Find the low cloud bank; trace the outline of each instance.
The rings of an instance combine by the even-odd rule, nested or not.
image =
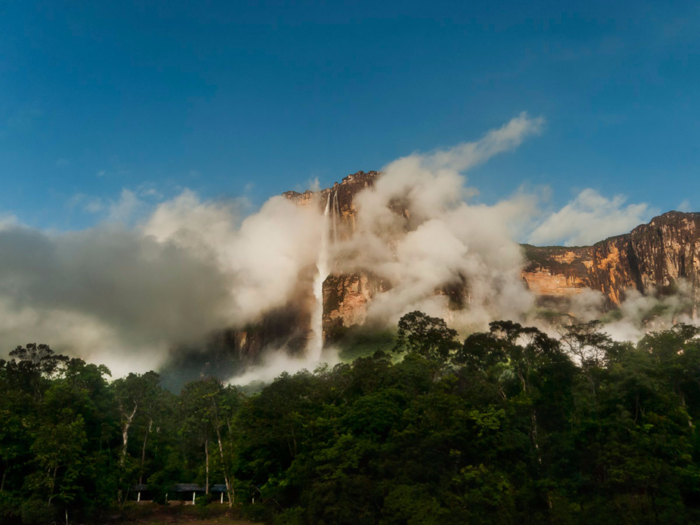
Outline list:
[[[110,218],[98,226],[81,232],[54,233],[24,227],[11,217],[0,218],[0,329],[1,355],[26,342],[46,342],[59,351],[109,365],[116,375],[161,367],[178,346],[198,347],[212,332],[256,323],[268,312],[291,305],[307,309],[321,242],[321,215],[317,206],[297,206],[281,196],[271,198],[258,212],[248,215],[241,201],[203,201],[190,189],[146,211],[136,192],[125,190],[117,202],[101,205]],[[504,318],[525,320],[535,301],[522,284],[520,273],[524,260],[514,235],[523,235],[523,225],[535,224],[526,238],[533,243],[563,242],[568,245],[590,243],[610,235],[628,231],[653,213],[646,204],[626,204],[623,197],[608,199],[588,188],[560,210],[542,218],[537,196],[521,192],[492,206],[471,203],[475,191],[468,187],[464,173],[498,154],[511,151],[543,130],[544,120],[521,115],[478,140],[426,154],[413,154],[386,165],[375,186],[362,191],[355,199],[357,211],[355,233],[337,240],[327,249],[334,273],[369,270],[392,285],[377,296],[366,314],[371,322],[393,326],[403,313],[416,309],[448,317],[452,324],[465,329],[483,329],[490,320]],[[236,382],[270,378],[284,370],[313,369],[318,363],[287,356],[284,348],[269,351],[264,361]],[[465,286],[462,310],[448,309],[449,297],[434,291],[452,285]],[[581,296],[575,305],[584,317],[597,312],[599,299],[593,292]],[[622,309],[629,308],[650,298],[634,297]],[[137,211],[141,219],[135,226],[129,216]],[[90,197],[82,196],[80,202],[93,203]],[[322,360],[335,359],[331,351]]]
[[[391,289],[377,296],[370,307],[368,317],[393,326],[404,312],[418,309],[433,315],[448,315],[447,296],[434,294],[441,286],[468,283],[467,309],[449,314],[459,323],[481,325],[495,318],[519,316],[532,306],[533,297],[523,288],[520,273],[523,263],[520,247],[513,239],[509,225],[526,220],[535,213],[536,201],[532,196],[521,195],[490,206],[469,204],[469,199],[475,192],[466,186],[464,172],[497,154],[514,149],[528,137],[540,133],[543,119],[530,119],[524,113],[497,130],[489,132],[481,140],[425,155],[415,154],[396,160],[382,169],[383,175],[374,186],[357,195],[357,229],[351,239],[336,246],[337,271],[342,273],[368,269],[392,284]],[[396,214],[397,205],[406,212]]]
[[[535,245],[554,245],[575,246],[589,245],[614,235],[628,232],[638,225],[649,221],[658,210],[652,209],[646,204],[631,204],[625,205],[626,197],[619,195],[611,199],[607,199],[591,188],[582,191],[570,202],[557,212],[553,213],[540,223],[534,231],[529,236],[528,242]]]
[[[214,331],[253,322],[265,312],[288,303],[298,280],[298,271],[312,261],[318,227],[315,215],[309,210],[297,208],[281,197],[269,200],[259,212],[243,220],[238,216],[236,206],[229,203],[201,202],[193,192],[185,191],[175,199],[159,205],[147,221],[132,229],[118,223],[107,223],[81,232],[47,233],[8,222],[0,229],[0,336],[4,356],[15,346],[35,341],[46,342],[57,350],[107,364],[117,376],[130,371],[158,368],[168,357],[170,351],[180,345],[196,346]]]

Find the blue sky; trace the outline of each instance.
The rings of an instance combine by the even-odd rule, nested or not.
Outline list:
[[[397,157],[474,140],[523,112],[546,119],[545,132],[469,173],[469,180],[489,203],[512,194],[522,185],[551,187],[551,208],[560,208],[587,187],[609,198],[619,195],[662,211],[683,207],[697,212],[700,193],[700,5],[696,2],[413,2],[202,2],[111,2],[0,2],[0,215],[13,215],[27,225],[60,230],[83,229],[104,219],[108,202],[118,202],[126,189],[148,203],[172,197],[186,187],[209,199],[247,196],[255,205],[287,189],[303,189],[311,178],[326,186],[352,172],[379,168]]]

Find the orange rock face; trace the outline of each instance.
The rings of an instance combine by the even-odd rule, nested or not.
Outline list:
[[[534,293],[544,296],[570,296],[584,288],[601,291],[606,298],[609,307],[618,306],[625,298],[628,290],[633,289],[645,294],[652,292],[664,294],[674,293],[682,279],[689,287],[695,303],[700,300],[700,214],[692,213],[669,212],[652,220],[649,224],[638,226],[628,234],[613,237],[590,246],[572,248],[523,246],[528,263],[523,272],[523,280]]]
[[[522,245],[525,263],[522,273],[523,282],[542,302],[550,298],[567,300],[587,289],[603,292],[608,309],[621,304],[631,288],[645,294],[651,293],[674,294],[681,280],[687,283],[695,303],[700,303],[700,214],[669,212],[625,234],[607,239],[592,246],[578,247],[540,247]],[[324,309],[323,314],[324,339],[331,339],[348,327],[364,324],[368,309],[376,295],[390,288],[390,283],[383,281],[368,270],[345,275],[331,274],[323,284]],[[346,238],[355,232],[357,210],[353,198],[362,190],[373,185],[380,175],[376,170],[349,175],[332,187],[318,192],[285,192],[284,196],[300,206],[318,206],[322,211],[328,202],[333,214],[333,229],[338,238]],[[304,305],[296,304],[288,306],[283,315],[274,312],[274,321],[266,319],[252,331],[240,333],[234,338],[238,352],[248,355],[254,354],[271,341],[278,344],[294,342],[296,348],[303,349],[308,331],[309,314]],[[435,292],[448,295],[455,308],[460,308],[468,294],[469,282],[463,282]],[[397,204],[396,213],[405,214],[406,210]]]
[[[586,287],[582,280],[575,275],[554,274],[547,269],[540,267],[530,272],[523,271],[522,275],[525,282],[530,290],[537,295],[554,296],[570,296],[578,294]]]
[[[324,312],[323,316],[324,334],[324,339],[330,338],[341,329],[364,324],[367,316],[367,310],[375,295],[387,289],[387,285],[373,274],[364,272],[347,275],[332,275],[327,278],[323,285],[324,297]]]

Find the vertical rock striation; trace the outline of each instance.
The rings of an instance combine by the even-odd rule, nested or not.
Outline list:
[[[638,226],[632,232],[607,239],[592,246],[582,247],[538,247],[527,245],[523,247],[527,262],[522,274],[524,281],[533,293],[542,297],[570,297],[586,289],[601,291],[609,308],[620,306],[630,288],[643,294],[654,293],[668,295],[676,292],[683,280],[690,288],[690,294],[695,303],[700,302],[700,213],[684,213],[672,211],[655,218],[648,224]]]
[[[604,240],[592,246],[576,247],[539,247],[523,244],[524,264],[522,274],[523,284],[533,292],[541,303],[564,303],[586,289],[602,292],[608,310],[623,303],[631,288],[641,293],[666,295],[675,293],[682,284],[686,282],[694,303],[700,303],[700,213],[669,212],[653,219],[649,224],[640,225],[629,233]],[[327,341],[341,336],[347,328],[365,323],[369,306],[375,297],[391,287],[390,283],[380,278],[369,269],[343,274],[332,270],[322,285],[323,303],[323,339]],[[265,346],[284,346],[301,352],[309,338],[310,314],[313,299],[309,290],[309,297],[270,314],[257,325],[231,334],[230,338],[240,356],[253,359]],[[350,238],[357,229],[357,208],[354,201],[358,193],[374,184],[380,174],[375,171],[359,171],[344,178],[332,187],[315,192],[285,192],[283,196],[300,206],[318,206],[321,213],[328,203],[331,217],[331,241]],[[451,307],[458,309],[464,306],[469,282],[448,284],[436,293],[448,296]],[[406,213],[398,204],[395,213]]]

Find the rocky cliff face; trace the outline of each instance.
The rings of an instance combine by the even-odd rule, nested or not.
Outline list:
[[[631,289],[644,294],[670,295],[678,291],[679,286],[685,286],[695,304],[700,303],[700,213],[669,212],[652,220],[649,224],[639,226],[629,233],[604,240],[592,246],[578,247],[547,247],[523,246],[525,264],[522,274],[524,285],[536,295],[540,303],[557,303],[565,307],[567,300],[587,289],[602,292],[607,310],[615,308],[624,301]],[[328,338],[348,327],[363,323],[366,317],[367,308],[376,294],[388,289],[390,284],[379,279],[369,271],[350,275],[330,275],[324,284],[324,331]],[[352,198],[361,190],[373,184],[379,174],[374,172],[360,172],[346,177],[342,183],[322,192],[321,207],[332,192],[337,192],[342,220],[349,226],[349,234],[354,231],[356,210]],[[451,304],[460,305],[464,289],[450,286],[435,292],[449,295]],[[284,195],[300,203],[311,201],[311,193],[301,194],[289,193]]]
[[[672,294],[683,283],[695,304],[700,303],[700,214],[669,212],[626,234],[610,238],[592,246],[578,247],[539,247],[524,245],[523,285],[535,294],[541,304],[557,305],[565,309],[569,299],[588,289],[602,292],[608,310],[619,306],[632,288],[643,294]],[[368,270],[349,274],[332,273],[323,284],[323,318],[324,340],[329,341],[341,336],[348,327],[364,324],[368,307],[376,295],[389,289],[391,285]],[[290,305],[281,312],[273,312],[257,326],[229,334],[228,339],[240,355],[253,359],[266,345],[283,346],[301,351],[309,335],[309,304]],[[300,206],[318,206],[321,211],[328,205],[331,213],[334,235],[344,239],[352,236],[356,229],[357,209],[354,200],[359,192],[373,185],[380,175],[377,171],[360,172],[348,176],[332,187],[316,192],[285,192],[284,196]],[[435,293],[447,295],[451,306],[461,307],[469,283],[449,285]],[[405,213],[397,204],[396,213]]]
[[[361,191],[373,185],[379,175],[377,171],[359,172],[344,177],[340,183],[335,183],[333,187],[314,192],[308,190],[303,193],[292,191],[284,192],[283,196],[300,206],[318,206],[322,211],[325,207],[327,202],[330,202],[331,209],[337,220],[341,223],[343,233],[347,235],[355,231],[356,225],[355,221],[357,209],[354,204],[354,197]]]
[[[603,292],[608,307],[612,308],[621,304],[631,288],[643,294],[654,293],[666,295],[676,292],[683,282],[686,286],[695,304],[700,301],[700,213],[690,213],[670,212],[653,219],[649,224],[639,226],[629,233],[608,239],[587,247],[545,247],[523,246],[527,264],[523,271],[523,280],[532,292],[543,298],[566,298],[580,293],[587,288]]]
[[[332,273],[325,281],[323,285],[324,308],[323,313],[324,340],[331,340],[341,335],[345,328],[362,324],[366,321],[367,309],[376,294],[387,290],[389,285],[371,272],[357,272],[349,274]],[[338,223],[334,228],[339,238],[347,238],[355,232],[357,211],[354,201],[355,196],[361,191],[373,185],[380,174],[376,171],[360,171],[342,178],[341,183],[335,183],[333,187],[316,192],[309,191],[302,193],[290,191],[282,195],[301,206],[318,206],[322,211],[328,202],[332,214]]]
[[[313,306],[313,293],[309,290],[295,292],[296,301],[286,307],[267,314],[259,323],[241,330],[224,332],[218,339],[240,357],[247,361],[254,360],[261,350],[268,347],[285,347],[294,353],[303,351],[310,336],[310,313]],[[356,273],[348,275],[330,275],[323,284],[324,308],[324,338],[329,339],[340,333],[341,328],[364,323],[367,307],[376,293],[384,289],[382,282],[370,273]],[[354,203],[354,196],[364,189],[373,185],[379,173],[375,171],[360,171],[342,178],[341,183],[335,183],[333,187],[314,192],[310,190],[302,193],[294,191],[286,192],[282,195],[299,206],[317,206],[322,212],[328,202],[335,221],[334,230],[339,238],[350,237],[355,230],[357,209]],[[313,275],[304,275],[302,281],[311,283]],[[308,268],[310,274],[314,272],[316,268]]]

